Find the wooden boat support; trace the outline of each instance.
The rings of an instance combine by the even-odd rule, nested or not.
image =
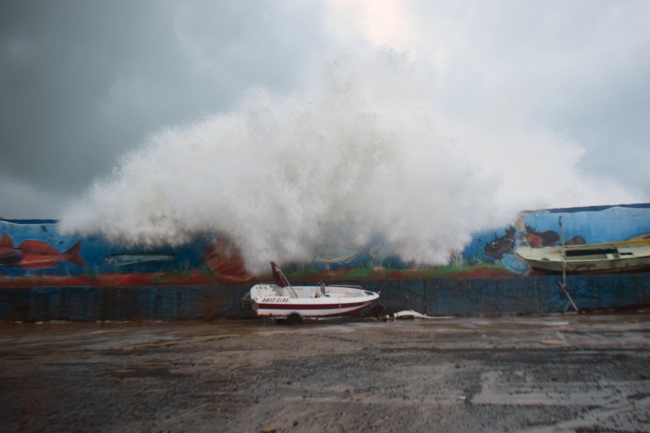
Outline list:
[[[576,312],[580,312],[572,298],[567,288],[566,278],[567,270],[567,264],[565,258],[562,261],[562,274],[563,276],[562,283],[559,284],[569,300],[564,309],[565,313],[567,311],[570,305],[572,305]],[[559,216],[558,220],[560,228],[560,232],[562,249],[562,253],[563,257],[566,257],[566,251],[564,239],[564,234],[562,222],[562,216]]]

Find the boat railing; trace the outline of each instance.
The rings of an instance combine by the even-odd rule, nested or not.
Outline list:
[[[362,289],[362,286],[356,285],[327,285],[327,287],[338,287],[349,288]]]
[[[251,304],[252,303],[250,290],[241,298],[241,304],[243,308],[244,308]]]

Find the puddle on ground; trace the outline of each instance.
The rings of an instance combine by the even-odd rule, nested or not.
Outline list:
[[[182,373],[173,372],[169,370],[169,367],[162,367],[153,366],[149,367],[139,367],[131,369],[117,370],[112,370],[108,372],[109,376],[121,379],[130,378],[148,378],[150,377],[165,378],[182,376]]]

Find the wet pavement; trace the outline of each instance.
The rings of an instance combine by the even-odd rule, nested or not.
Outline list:
[[[300,326],[283,326],[255,320],[208,323],[86,323],[0,324],[0,432],[197,432],[220,431],[253,432],[350,432],[355,431],[436,432],[650,432],[650,313],[618,315],[571,315],[386,322],[359,321],[307,323]]]

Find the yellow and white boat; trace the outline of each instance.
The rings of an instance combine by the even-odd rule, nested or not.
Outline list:
[[[575,274],[584,273],[612,273],[641,271],[646,269],[650,270],[650,240],[646,239],[594,244],[555,246],[539,248],[523,247],[518,247],[515,253],[532,268],[545,273],[562,273],[565,265],[566,272]]]

